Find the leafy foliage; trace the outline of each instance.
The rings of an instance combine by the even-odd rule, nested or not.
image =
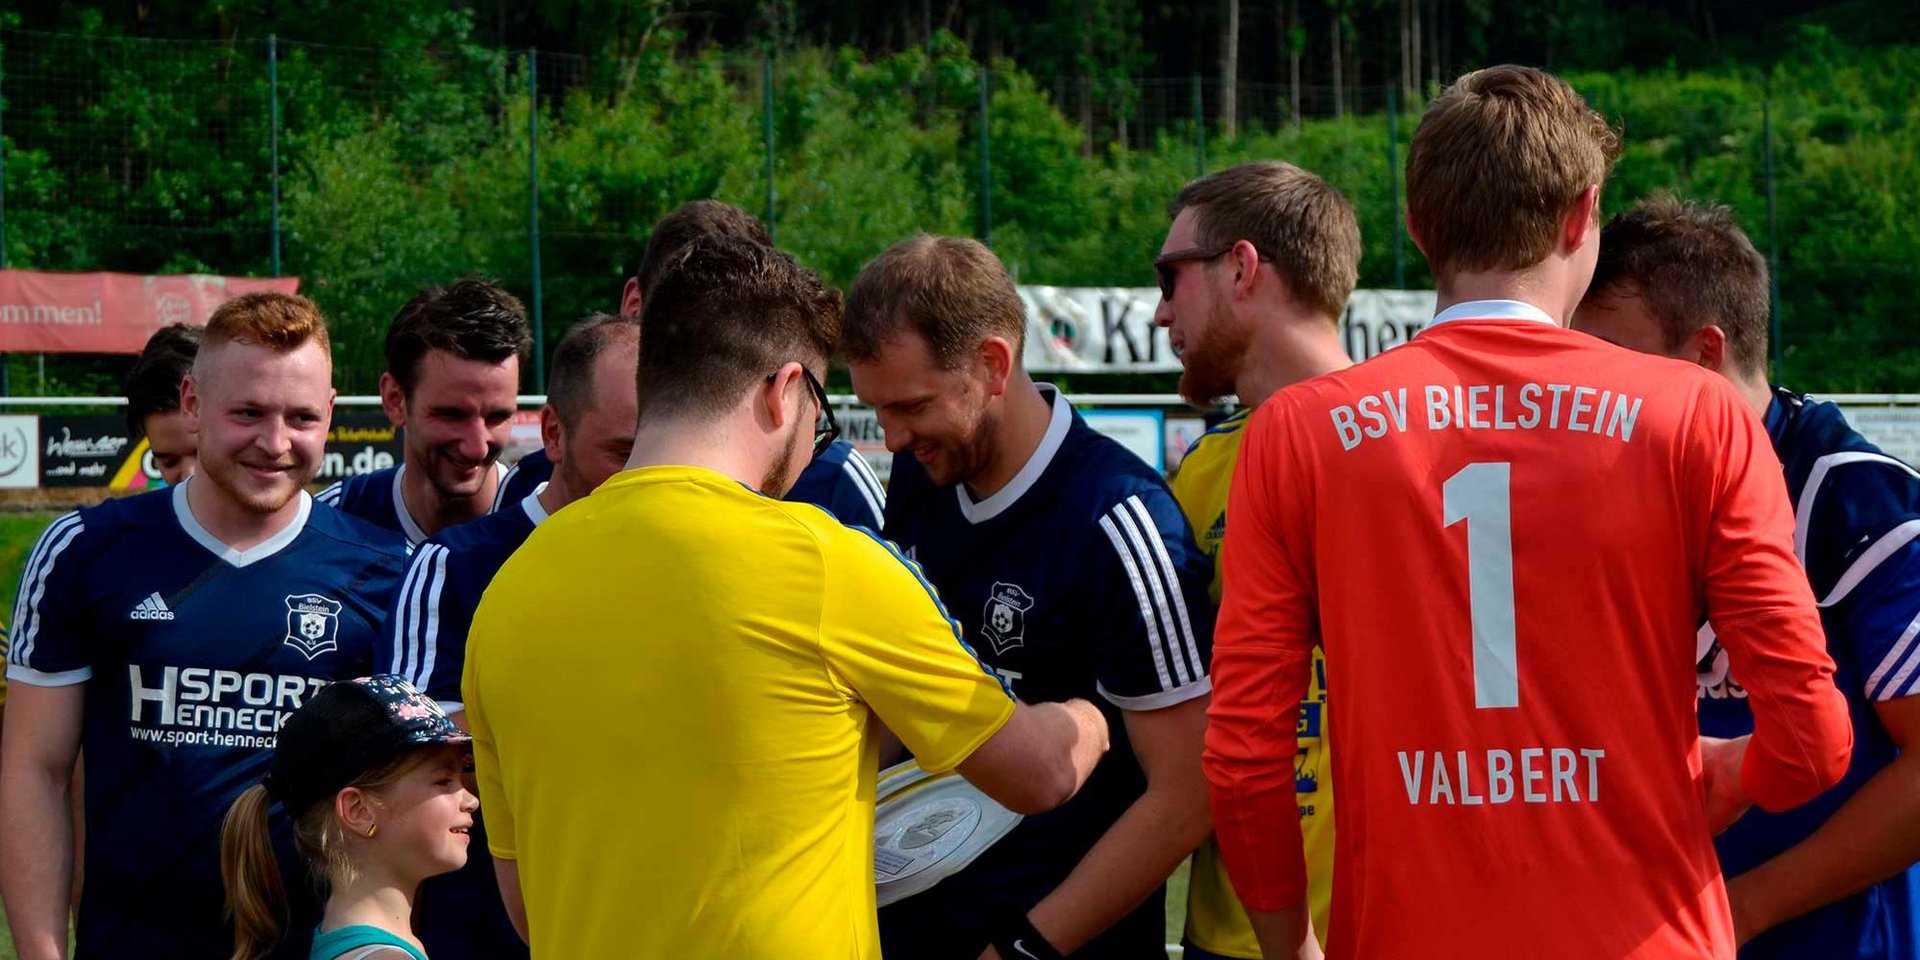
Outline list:
[[[687,199],[716,195],[764,216],[769,205],[760,56],[688,50],[656,3],[626,11],[619,58],[540,54],[530,95],[527,57],[477,43],[472,13],[400,6],[383,49],[277,42],[282,261],[333,318],[342,390],[365,393],[376,382],[385,320],[421,286],[467,274],[491,275],[531,299],[530,170],[537,168],[542,265],[540,293],[549,345],[568,321],[611,306],[655,219]],[[1920,376],[1920,339],[1904,321],[1920,262],[1920,228],[1905,212],[1920,205],[1919,47],[1854,48],[1818,26],[1804,25],[1790,57],[1767,70],[1654,68],[1568,75],[1624,131],[1627,148],[1604,198],[1612,211],[1657,188],[1733,206],[1762,249],[1778,248],[1785,378],[1804,389],[1911,390]],[[6,251],[11,264],[42,268],[266,274],[273,217],[266,40],[166,42],[113,38],[80,8],[57,35],[0,29],[5,69]],[[983,228],[979,62],[962,38],[944,32],[893,55],[799,46],[772,58],[773,224],[779,243],[840,284],[886,245],[918,231],[973,235]],[[987,63],[992,243],[1022,283],[1146,286],[1166,225],[1165,204],[1202,164],[1191,128],[1171,124],[1132,148],[1116,142],[1090,152],[1076,110],[1014,61]],[[1243,123],[1233,139],[1207,138],[1205,169],[1254,158],[1283,158],[1323,174],[1354,202],[1364,238],[1363,286],[1426,285],[1425,263],[1402,230],[1394,171],[1417,122],[1417,105],[1403,104],[1392,151],[1384,112],[1283,124]],[[48,389],[111,392],[125,361],[69,359],[49,363]],[[1124,3],[1089,6],[1109,34],[1130,16]],[[343,5],[339,36],[357,40],[374,28]],[[1772,126],[1774,219],[1768,222],[1767,120]],[[1114,64],[1139,51],[1103,33]],[[537,115],[537,163],[527,135]]]

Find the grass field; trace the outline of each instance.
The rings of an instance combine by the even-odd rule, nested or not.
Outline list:
[[[51,513],[0,513],[0,591],[0,597],[5,599],[6,617],[11,617],[10,609],[27,555],[40,533],[59,514]],[[1183,865],[1170,881],[1167,902],[1167,935],[1169,943],[1178,943],[1184,923],[1187,881],[1187,868]],[[0,917],[0,960],[17,960],[11,936],[6,930],[4,919]]]
[[[5,597],[6,617],[10,619],[12,603],[27,555],[40,533],[59,514],[53,513],[0,513],[0,586],[5,592],[0,597]]]

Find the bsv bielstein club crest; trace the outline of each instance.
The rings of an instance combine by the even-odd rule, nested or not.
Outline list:
[[[285,602],[288,610],[287,627],[284,643],[297,650],[310,660],[320,655],[337,649],[338,617],[343,607],[342,603],[317,594],[287,595]]]
[[[1033,607],[1035,600],[1021,586],[997,581],[993,586],[984,611],[982,629],[996,654],[1004,654],[1010,649],[1024,645],[1025,613]]]

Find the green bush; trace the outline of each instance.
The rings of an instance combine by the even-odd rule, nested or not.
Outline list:
[[[1763,251],[1777,248],[1785,380],[1828,391],[1916,390],[1920,342],[1905,320],[1920,261],[1920,175],[1919,48],[1851,49],[1809,26],[1794,58],[1771,69],[1578,73],[1569,78],[1624,134],[1624,151],[1603,199],[1610,213],[1657,189],[1732,206]],[[370,391],[377,377],[385,320],[422,285],[472,273],[495,277],[530,298],[528,99],[524,57],[477,47],[465,15],[431,16],[404,24],[421,55],[283,44],[282,71],[285,264],[334,319],[342,390]],[[110,93],[87,103],[10,104],[6,130],[27,129],[51,149],[8,150],[8,250],[16,266],[266,272],[263,158],[217,143],[218,122],[250,124],[263,90],[249,80],[209,93],[178,78],[245,65],[235,46],[202,43],[155,65],[77,43]],[[611,307],[652,223],[683,200],[715,195],[763,215],[768,205],[760,59],[712,52],[684,57],[661,43],[628,60],[540,59],[539,148],[542,301],[549,344],[579,315]],[[979,65],[959,39],[940,33],[928,47],[868,61],[847,50],[799,49],[773,64],[774,217],[776,240],[836,284],[850,281],[865,260],[914,231],[975,235],[981,228]],[[1196,171],[1192,133],[1175,124],[1146,147],[1086,150],[1086,134],[1032,77],[1005,61],[989,65],[992,242],[1020,282],[1066,285],[1149,285],[1170,199]],[[1404,232],[1384,114],[1243,129],[1205,144],[1207,169],[1251,159],[1285,159],[1322,174],[1352,200],[1363,230],[1363,286],[1427,285],[1426,265]],[[113,166],[62,148],[57,125],[81,105],[96,119],[126,117],[145,177],[121,182]],[[128,225],[170,219],[222,228],[143,232]],[[1768,228],[1767,113],[1774,147],[1774,228]],[[1419,117],[1416,103],[1398,119],[1400,161]],[[58,383],[108,381],[57,370]]]

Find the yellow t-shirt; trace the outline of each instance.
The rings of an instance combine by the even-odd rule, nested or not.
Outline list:
[[[1324,655],[1316,648],[1312,683],[1301,707],[1295,767],[1300,819],[1309,878],[1308,901],[1318,939],[1324,946],[1329,922],[1334,852],[1333,791],[1328,751]],[[1235,414],[1204,434],[1184,458],[1170,485],[1200,544],[1216,565],[1209,593],[1217,607],[1221,597],[1220,551],[1225,531],[1227,500],[1232,475],[1250,409]],[[1260,958],[1260,951],[1246,914],[1235,895],[1215,841],[1211,838],[1194,853],[1189,890],[1186,937],[1199,948],[1227,957]]]
[[[843,526],[818,507],[771,500],[720,474],[689,466],[629,470],[541,524],[486,590],[469,636],[462,686],[491,851],[516,862],[536,957],[753,957],[762,960],[872,960],[879,957],[872,850],[877,750],[871,719],[876,716],[933,772],[954,768],[1001,728],[1015,709],[1008,689],[975,658],[914,564],[869,532]]]

